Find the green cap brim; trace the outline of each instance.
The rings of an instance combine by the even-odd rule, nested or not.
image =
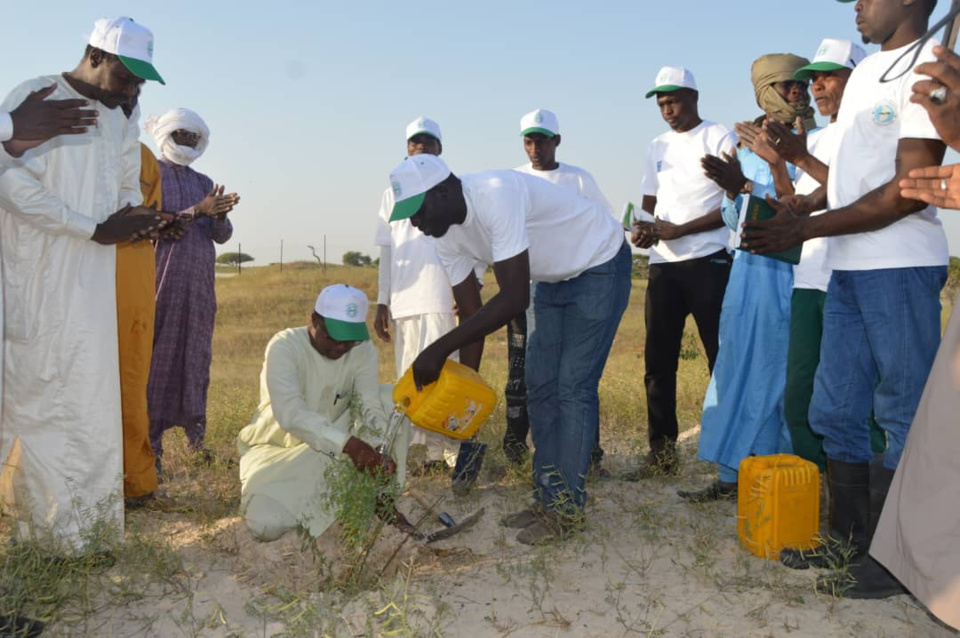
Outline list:
[[[672,92],[686,87],[675,85],[663,85],[654,88],[646,93],[645,97],[648,99],[659,93],[663,93]]]
[[[353,323],[324,317],[324,324],[327,332],[332,339],[339,341],[366,341],[371,339],[365,322]]]
[[[538,133],[546,136],[552,138],[557,134],[547,129],[537,127],[533,127],[521,131],[520,136],[526,136],[532,134]]]
[[[800,81],[809,81],[812,77],[814,72],[821,71],[834,71],[850,67],[847,67],[837,63],[824,61],[822,62],[815,62],[800,68],[794,74],[794,79]]]
[[[165,86],[165,82],[152,64],[141,60],[123,56],[117,56],[128,70],[141,79],[149,81],[156,81]]]
[[[395,202],[389,221],[391,222],[410,218],[418,212],[425,198],[426,193],[422,193],[400,201]]]

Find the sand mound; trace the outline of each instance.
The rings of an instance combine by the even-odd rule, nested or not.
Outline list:
[[[217,521],[207,532],[208,538],[218,550],[235,557],[235,572],[239,580],[262,587],[281,587],[297,591],[318,591],[348,576],[362,558],[359,553],[348,549],[340,540],[340,528],[336,523],[317,539],[306,538],[294,531],[288,532],[273,542],[262,542],[253,537],[240,516]],[[387,525],[366,556],[367,572],[373,577],[389,578],[417,556],[418,545],[405,534]]]

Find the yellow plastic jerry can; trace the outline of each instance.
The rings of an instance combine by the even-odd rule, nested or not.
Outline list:
[[[748,457],[741,462],[738,480],[738,534],[743,547],[759,557],[776,560],[782,548],[812,549],[818,545],[819,520],[820,475],[816,465],[790,453],[773,455]]]
[[[497,394],[474,370],[455,361],[447,360],[437,381],[426,386],[419,393],[416,389],[411,368],[406,371],[394,388],[393,397],[397,409],[405,414],[414,425],[458,439],[467,439],[473,436],[490,415],[497,403]]]

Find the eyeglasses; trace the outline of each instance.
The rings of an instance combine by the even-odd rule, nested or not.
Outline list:
[[[960,0],[952,0],[951,7],[946,16],[936,23],[916,42],[901,54],[880,78],[880,83],[887,83],[901,78],[909,72],[916,64],[920,54],[926,43],[938,33],[941,29],[946,28],[942,42],[945,47],[952,49],[955,44],[956,36],[954,30],[956,18],[960,13]],[[909,63],[896,75],[890,75],[908,56],[912,56]]]

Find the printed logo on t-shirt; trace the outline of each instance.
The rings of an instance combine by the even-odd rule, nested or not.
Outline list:
[[[897,117],[897,113],[896,108],[893,102],[888,100],[884,100],[877,103],[874,107],[872,116],[875,123],[880,126],[886,126],[894,123]]]

